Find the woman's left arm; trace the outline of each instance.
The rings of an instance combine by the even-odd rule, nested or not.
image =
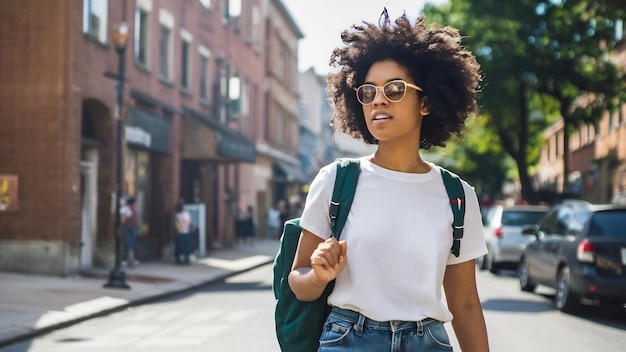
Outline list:
[[[444,288],[447,301],[448,307],[453,315],[452,325],[462,351],[465,352],[482,352],[489,351],[489,347],[486,326],[480,301],[476,285],[476,276],[475,261],[472,260],[461,263],[447,266],[444,278]]]

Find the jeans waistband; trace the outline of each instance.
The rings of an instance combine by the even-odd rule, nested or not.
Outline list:
[[[422,331],[423,327],[430,324],[440,322],[431,318],[426,318],[419,321],[402,321],[398,320],[386,321],[377,321],[366,317],[360,313],[350,310],[334,307],[331,310],[330,315],[334,316],[341,319],[349,321],[355,324],[355,328],[359,330],[363,328],[383,330],[391,330],[396,331],[400,330],[415,329],[418,331]]]

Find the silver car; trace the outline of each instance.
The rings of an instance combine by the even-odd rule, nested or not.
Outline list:
[[[550,208],[546,206],[524,205],[507,206],[503,205],[495,205],[483,210],[483,224],[486,243],[489,251],[487,255],[481,258],[477,259],[477,265],[482,271],[487,269],[496,274],[500,268],[508,268],[515,269],[519,263],[526,245],[534,239],[532,236],[522,234],[522,229],[530,225],[538,224],[547,213]]]

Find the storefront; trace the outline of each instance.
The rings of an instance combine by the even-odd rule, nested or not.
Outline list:
[[[238,131],[232,129],[218,121],[191,108],[183,106],[181,110],[182,114],[181,131],[181,174],[180,195],[187,202],[199,203],[204,204],[205,212],[206,243],[208,247],[232,244],[233,236],[233,225],[240,193],[240,185],[253,182],[253,173],[242,171],[242,163],[251,164],[256,161],[256,149],[255,144]]]
[[[160,200],[165,199],[165,188],[157,186],[168,176],[159,173],[158,165],[167,164],[171,157],[169,150],[169,140],[171,125],[171,118],[159,116],[138,108],[129,109],[128,117],[125,127],[125,134],[127,145],[125,156],[125,176],[122,188],[125,194],[134,197],[139,219],[139,234],[137,242],[137,256],[141,259],[151,259],[160,257],[162,245],[169,240],[167,233],[163,228],[162,218],[167,215],[167,207],[163,204],[158,204]]]

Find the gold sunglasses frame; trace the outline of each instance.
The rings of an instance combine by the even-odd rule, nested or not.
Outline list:
[[[358,87],[353,88],[356,94],[357,100],[363,105],[371,105],[378,95],[379,90],[382,91],[383,96],[390,102],[399,102],[403,100],[406,95],[406,87],[404,93],[400,99],[396,100],[390,99],[386,94],[384,88],[386,85],[396,82],[401,82],[407,87],[412,88],[418,91],[423,92],[422,88],[418,86],[403,80],[393,80],[386,83],[382,86],[378,86],[369,83],[363,84]],[[365,86],[371,86],[376,89],[376,93],[374,97],[371,102],[367,103],[363,103],[359,97],[358,90]]]

